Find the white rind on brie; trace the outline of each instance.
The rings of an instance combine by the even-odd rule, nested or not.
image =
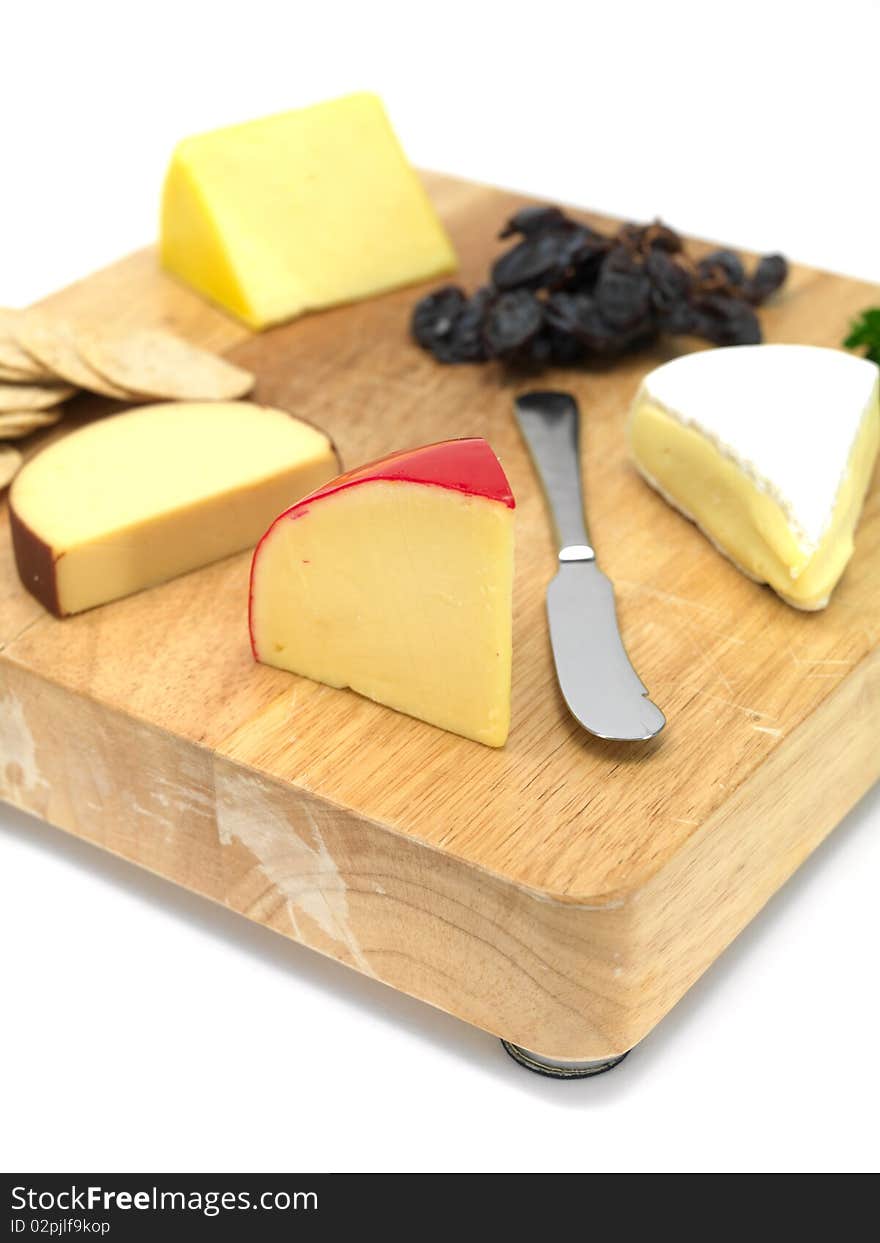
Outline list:
[[[633,410],[646,399],[684,426],[692,427],[707,439],[747,477],[754,487],[770,495],[781,508],[806,555],[818,548],[830,525],[840,489],[849,472],[852,453],[866,413],[877,399],[879,369],[874,363],[843,351],[813,346],[776,344],[718,348],[680,356],[652,371],[643,382]]]

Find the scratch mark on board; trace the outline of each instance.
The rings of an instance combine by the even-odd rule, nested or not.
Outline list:
[[[291,802],[289,809],[281,810],[270,788],[255,775],[219,770],[216,778],[217,823],[221,844],[229,846],[236,839],[254,856],[262,873],[284,899],[291,927],[299,940],[308,945],[315,940],[303,931],[302,918],[307,917],[332,941],[344,947],[354,964],[367,975],[375,975],[352,928],[345,881],[326,845],[315,815],[304,801]],[[306,823],[297,825],[298,818]]]

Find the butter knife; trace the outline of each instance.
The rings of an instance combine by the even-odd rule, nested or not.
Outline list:
[[[568,708],[584,728],[600,738],[614,740],[646,740],[656,735],[667,722],[633,668],[619,633],[612,582],[598,568],[586,527],[580,470],[579,411],[575,399],[565,392],[537,391],[520,395],[515,402],[516,418],[542,486],[556,528],[559,570],[547,589],[547,608],[551,643],[559,685]]]

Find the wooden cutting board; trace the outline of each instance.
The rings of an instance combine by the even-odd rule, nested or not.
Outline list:
[[[47,615],[17,582],[7,531],[0,533],[0,795],[8,801],[405,992],[548,1057],[600,1059],[630,1049],[669,1009],[880,775],[880,590],[880,490],[875,485],[859,528],[855,557],[826,612],[799,614],[737,572],[638,478],[626,459],[623,420],[642,374],[673,351],[659,349],[616,366],[545,374],[540,385],[572,389],[585,413],[584,464],[589,521],[602,566],[616,584],[623,633],[634,663],[670,723],[651,744],[614,744],[590,738],[568,716],[554,681],[543,598],[556,564],[544,505],[510,413],[513,395],[531,384],[486,367],[440,367],[408,341],[408,315],[421,290],[409,289],[254,336],[160,273],[149,248],[63,291],[43,304],[73,316],[167,326],[256,370],[258,399],[306,416],[332,434],[348,466],[395,449],[453,436],[485,435],[504,462],[518,501],[512,733],[505,749],[493,751],[359,698],[252,663],[246,634],[246,554],[62,623]],[[785,293],[762,316],[768,340],[837,345],[854,313],[879,299],[876,288],[798,267]],[[499,223],[523,200],[511,194],[432,174],[427,184],[460,252],[464,284],[479,284],[496,247]],[[80,399],[66,426],[117,407],[97,399]]]

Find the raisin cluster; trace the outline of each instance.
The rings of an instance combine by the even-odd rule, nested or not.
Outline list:
[[[626,224],[610,236],[569,218],[558,207],[527,207],[516,213],[498,236],[520,239],[493,264],[489,283],[468,297],[460,287],[448,284],[419,301],[411,318],[414,339],[442,363],[483,362],[493,358],[512,364],[574,364],[590,357],[611,358],[653,342],[662,334],[697,336],[717,345],[756,344],[763,338],[755,309],[783,285],[789,270],[785,259],[779,254],[764,256],[748,274],[739,255],[730,250],[717,250],[696,262],[686,254],[681,236],[660,221],[641,226]]]

